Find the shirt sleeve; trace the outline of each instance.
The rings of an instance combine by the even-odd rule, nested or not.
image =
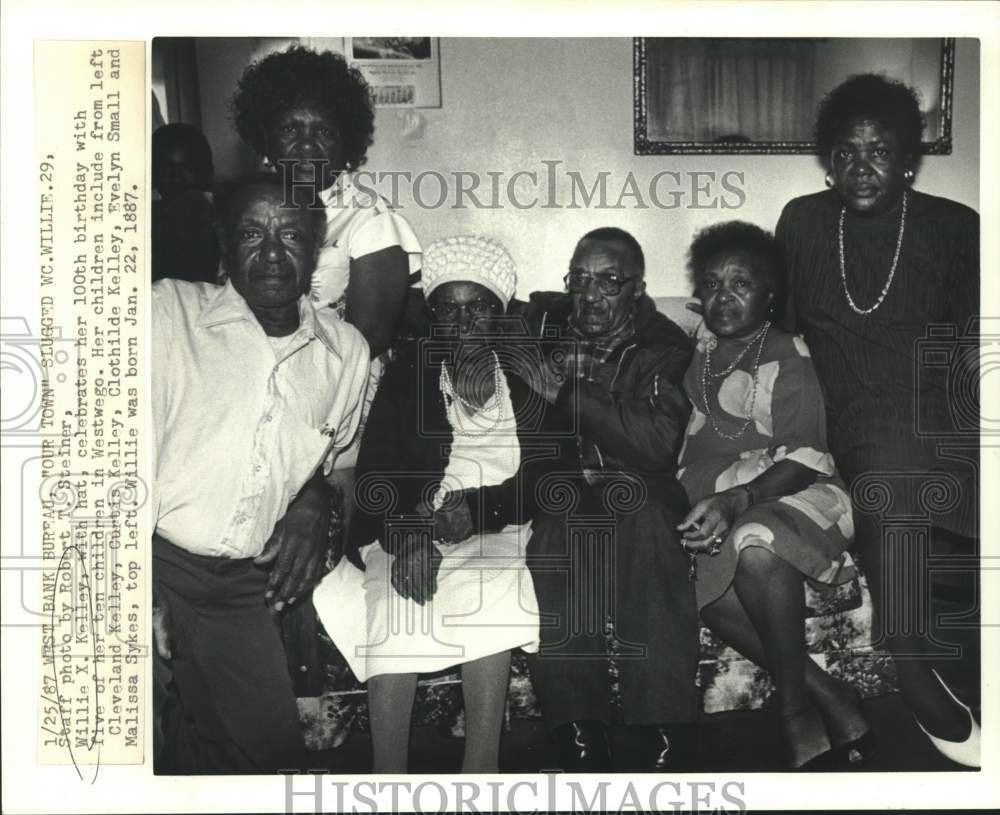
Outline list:
[[[690,413],[690,406],[681,384],[691,357],[691,347],[669,346],[656,352],[644,353],[640,362],[636,363],[637,376],[634,391],[626,393],[612,392],[607,382],[569,379],[560,390],[555,403],[565,416],[575,421],[580,435],[612,455],[643,471],[674,472]]]
[[[356,259],[390,247],[399,246],[408,256],[410,275],[415,275],[421,268],[422,249],[416,235],[405,218],[397,213],[384,209],[362,223],[351,237],[349,250],[351,259]]]
[[[340,342],[340,352],[343,358],[343,366],[340,379],[335,385],[337,392],[333,407],[325,425],[332,429],[331,443],[323,462],[323,471],[326,476],[331,472],[336,454],[351,443],[358,429],[363,413],[370,371],[369,348],[361,333],[345,324],[339,334],[344,341]]]
[[[177,304],[176,294],[171,280],[162,280],[152,284],[150,317],[151,345],[151,409],[154,434],[154,443],[152,453],[152,464],[153,482],[152,497],[154,526],[159,516],[159,499],[157,487],[158,456],[164,442],[169,390],[167,386],[169,361],[166,353],[171,347],[173,332],[173,319]]]
[[[797,336],[791,338],[796,352],[781,360],[772,396],[773,427],[776,444],[770,452],[775,463],[786,459],[797,462],[825,476],[833,476],[835,472],[834,462],[827,446],[825,405],[821,387],[804,340]]]
[[[791,202],[783,208],[775,229],[775,237],[781,251],[785,263],[787,288],[784,309],[783,322],[786,329],[794,333],[796,329],[797,318],[793,294],[794,286],[793,276],[795,272],[793,261],[793,255],[790,241],[793,229],[790,225],[793,218],[793,208]]]
[[[970,211],[967,217],[963,218],[957,233],[957,237],[952,259],[952,267],[947,279],[945,295],[948,299],[950,318],[957,326],[960,334],[967,330],[970,319],[980,314],[980,227],[978,214]]]

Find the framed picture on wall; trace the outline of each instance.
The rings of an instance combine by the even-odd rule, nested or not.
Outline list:
[[[924,154],[950,154],[952,149],[952,99],[955,39],[951,38],[634,38],[634,154],[805,154],[817,152],[812,133],[814,115],[823,96],[851,75],[871,72],[882,73],[918,89],[926,125]]]
[[[427,37],[353,37],[345,40],[345,53],[351,64],[360,70],[370,85],[376,107],[391,108],[441,108],[439,38]]]

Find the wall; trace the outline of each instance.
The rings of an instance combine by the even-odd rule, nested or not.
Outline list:
[[[428,170],[444,175],[450,189],[447,202],[436,208],[416,206],[409,185],[401,183],[398,202],[425,244],[438,237],[475,232],[498,238],[510,249],[520,268],[519,295],[541,288],[559,288],[576,239],[591,228],[613,224],[631,230],[646,250],[648,288],[653,295],[687,294],[684,254],[695,230],[720,219],[741,218],[772,229],[785,201],[823,188],[823,172],[813,156],[634,156],[632,145],[632,44],[630,39],[462,39],[441,40],[442,108],[411,111],[378,110],[375,139],[365,171],[406,171],[415,176]],[[926,157],[917,187],[978,208],[979,104],[978,41],[959,40],[956,56],[952,156]],[[225,105],[248,55],[261,47],[261,41],[246,41],[242,52],[229,52],[206,40],[198,45],[203,125],[217,153],[217,167],[223,177],[246,167],[251,159],[239,149],[226,119]],[[457,208],[454,172],[477,173],[484,181],[477,194],[484,204],[491,203],[488,172],[499,173],[501,209],[477,209],[466,196],[464,208]],[[607,207],[569,207],[572,186],[566,171],[577,171],[590,187],[599,172],[607,172]],[[519,210],[507,199],[506,184],[519,169],[538,173],[537,184],[523,177],[514,186],[515,197],[525,204],[537,193],[540,206]],[[667,211],[652,206],[648,194],[651,179],[663,170],[679,173],[680,183],[665,175],[657,188],[662,203],[680,202]],[[440,198],[438,178],[427,174],[418,192],[425,205]],[[556,162],[556,207],[546,208],[548,169],[543,161]],[[613,208],[631,173],[646,206],[626,195],[620,208]],[[742,184],[730,175],[729,184],[743,189],[745,200],[720,185],[723,173],[742,173]],[[388,194],[391,188],[386,182],[377,187]]]

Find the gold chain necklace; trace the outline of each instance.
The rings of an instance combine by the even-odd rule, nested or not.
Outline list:
[[[907,209],[908,191],[903,190],[901,217],[893,261],[885,284],[876,302],[868,308],[862,309],[855,302],[848,288],[846,273],[844,246],[844,225],[847,208],[843,206],[840,213],[838,229],[838,240],[840,272],[843,288],[848,304],[855,313],[861,316],[867,316],[879,308],[887,295],[894,278],[900,256],[904,232]]]

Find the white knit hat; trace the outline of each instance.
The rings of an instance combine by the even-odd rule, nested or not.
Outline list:
[[[498,242],[481,236],[458,236],[434,241],[422,253],[421,278],[425,296],[429,298],[434,289],[444,283],[460,281],[476,283],[485,287],[495,294],[506,308],[516,289],[516,266],[508,251]]]

